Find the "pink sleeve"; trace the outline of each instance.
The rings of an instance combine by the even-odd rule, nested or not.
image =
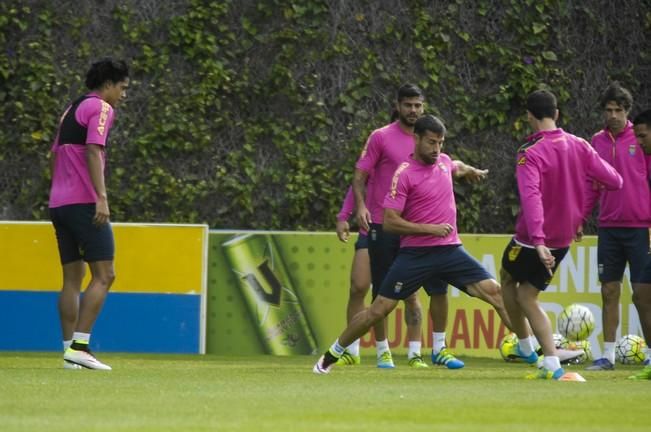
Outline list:
[[[409,162],[403,162],[396,170],[393,177],[390,189],[383,202],[383,207],[396,210],[402,212],[404,209],[406,202],[408,193],[410,188],[409,179],[408,175],[402,175],[404,170],[409,166]]]
[[[523,152],[518,153],[518,160],[516,166],[516,175],[523,216],[525,219],[528,232],[534,246],[545,244],[545,235],[543,230],[544,220],[544,216],[541,191],[540,190],[540,172],[534,160],[528,155]]]
[[[623,184],[623,180],[621,176],[609,163],[602,159],[592,147],[588,147],[587,150],[588,154],[586,158],[589,164],[589,168],[588,172],[589,176],[600,183],[607,190],[617,190],[622,188]]]
[[[368,173],[373,172],[381,157],[382,153],[382,142],[380,134],[375,130],[369,137],[355,166],[356,168]]]
[[[76,118],[79,123],[87,127],[87,135],[86,144],[95,144],[105,146],[110,128],[112,126],[114,113],[112,107],[106,102],[98,98],[88,98],[81,103],[76,112]]]
[[[352,186],[348,188],[348,189],[343,202],[340,210],[337,216],[337,221],[347,221],[351,216],[353,214],[355,203],[354,195],[352,190]]]

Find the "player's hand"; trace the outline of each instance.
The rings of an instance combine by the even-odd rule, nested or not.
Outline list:
[[[583,226],[581,223],[577,229],[577,230],[575,234],[574,241],[578,242],[582,241],[583,235]]]
[[[336,226],[336,231],[338,239],[343,242],[347,242],[350,236],[350,233],[349,228],[350,230],[349,223],[346,221],[337,221]]]
[[[365,206],[358,210],[356,218],[357,218],[357,222],[359,226],[360,227],[367,231],[371,229],[370,228],[369,224],[372,223],[371,216],[371,215],[367,208]]]
[[[553,270],[555,263],[555,257],[552,255],[550,250],[544,245],[538,245],[535,247],[541,261],[547,269],[549,275],[553,277]]]
[[[454,231],[454,229],[452,225],[446,223],[444,224],[432,224],[430,233],[435,236],[438,237],[444,237],[450,234]]]
[[[489,170],[483,170],[472,167],[469,170],[465,177],[466,178],[468,182],[475,183],[485,179],[487,177]]]
[[[110,214],[108,204],[107,198],[100,197],[96,203],[96,211],[93,220],[94,224],[98,225],[102,225],[108,223]]]

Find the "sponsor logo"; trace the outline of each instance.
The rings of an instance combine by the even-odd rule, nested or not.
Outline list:
[[[409,162],[403,162],[397,169],[394,174],[391,185],[390,193],[390,197],[394,199],[396,199],[395,198],[397,194],[397,186],[400,174],[409,166]]]
[[[102,103],[100,115],[97,130],[100,136],[103,136],[105,132],[106,127],[106,123],[108,119],[109,108],[109,104],[107,102],[103,101],[102,102]]]

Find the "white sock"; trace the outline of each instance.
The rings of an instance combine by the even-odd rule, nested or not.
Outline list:
[[[529,338],[531,341],[532,347],[532,351],[537,351],[538,348],[542,346],[534,335],[530,335]]]
[[[387,339],[385,339],[381,341],[376,341],[376,345],[377,355],[379,358],[384,352],[389,351],[390,351],[389,344]]]
[[[651,359],[651,347],[647,346],[644,350],[645,354],[645,362],[650,361]]]
[[[63,343],[63,350],[64,352],[71,346],[72,342],[72,340],[64,340]]]
[[[338,339],[337,339],[330,348],[331,353],[335,353],[337,356],[341,356],[344,352],[345,348],[341,346]]]
[[[90,333],[74,332],[73,335],[72,340],[75,341],[84,342],[88,343],[90,339]]]
[[[351,355],[355,356],[359,356],[360,348],[360,339],[356,339],[354,342],[349,345],[346,349]]]
[[[433,347],[432,352],[435,354],[441,351],[446,345],[445,336],[446,338],[446,333],[444,332],[434,332],[432,333],[433,337]]]
[[[615,362],[615,342],[604,342],[604,351],[602,357],[608,359],[613,365]]]
[[[417,356],[421,356],[421,341],[409,341],[408,355],[408,359],[411,359]]]
[[[553,372],[560,368],[561,367],[559,357],[555,356],[545,356],[543,360],[543,367]]]
[[[534,350],[532,338],[530,335],[529,337],[521,339],[520,338],[518,342],[521,353],[525,356],[528,356],[532,354]]]

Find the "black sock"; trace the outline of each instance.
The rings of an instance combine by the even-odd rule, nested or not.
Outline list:
[[[88,343],[80,343],[74,340],[70,347],[71,349],[80,351],[84,351],[89,352]]]
[[[324,354],[324,358],[322,363],[322,367],[326,368],[330,366],[332,364],[336,363],[339,357],[335,357],[329,350]]]

